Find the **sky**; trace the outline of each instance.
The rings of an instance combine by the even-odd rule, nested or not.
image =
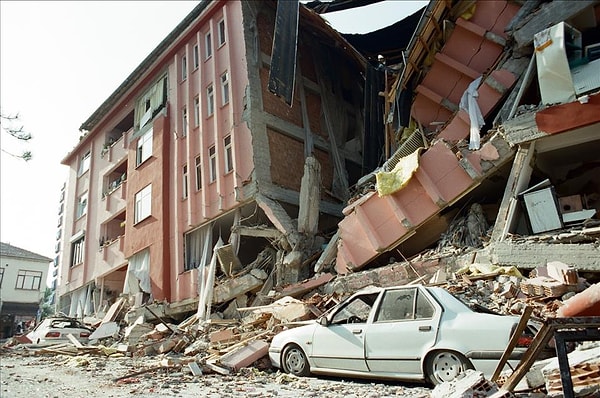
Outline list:
[[[60,162],[76,145],[80,136],[79,127],[198,3],[197,1],[19,1],[0,0],[0,106],[2,115],[19,115],[20,123],[33,137],[27,144],[14,139],[3,131],[0,135],[0,241],[51,258],[55,256],[56,235],[58,230],[58,211],[61,188],[68,177],[68,168]],[[333,27],[342,33],[365,33],[391,25],[426,5],[427,1],[388,0],[368,6],[323,15]],[[33,158],[28,163],[9,154],[20,154],[24,150],[32,151]]]

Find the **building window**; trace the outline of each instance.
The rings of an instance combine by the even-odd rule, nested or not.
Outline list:
[[[4,268],[0,268],[0,289],[2,286],[2,284],[4,272]]]
[[[225,162],[225,173],[227,173],[233,170],[233,157],[232,150],[231,137],[230,135],[224,138]]]
[[[213,244],[212,239],[212,225],[207,225],[185,234],[184,271],[209,266],[212,253]]]
[[[135,204],[134,223],[137,223],[145,219],[151,215],[151,185],[148,185],[139,192],[135,194]]]
[[[15,289],[26,290],[39,290],[40,288],[42,276],[42,272],[40,271],[19,270],[18,273],[16,282]]]
[[[91,153],[89,151],[81,157],[79,165],[78,176],[80,176],[87,172],[89,170],[90,166],[91,157]]]
[[[229,102],[229,83],[228,72],[225,72],[225,73],[221,75],[221,87],[222,105],[228,104]]]
[[[200,122],[200,106],[199,97],[195,97],[194,100],[194,126],[197,127],[199,126]]]
[[[199,51],[198,44],[195,44],[193,48],[193,64],[194,70],[198,68],[199,64]]]
[[[151,129],[139,138],[137,145],[136,162],[137,167],[144,162],[152,155],[153,130]]]
[[[184,54],[181,59],[181,71],[182,81],[187,79],[187,58]]]
[[[76,218],[79,218],[83,216],[87,213],[87,207],[88,197],[87,193],[82,195],[78,198],[78,201],[76,213]]]
[[[205,36],[205,59],[207,59],[211,57],[212,55],[212,41],[211,34],[209,31]]]
[[[214,113],[214,89],[212,84],[207,87],[207,115],[210,116]]]
[[[189,127],[188,120],[187,107],[184,106],[182,110],[182,133],[185,138],[188,134],[188,131]]]
[[[209,164],[210,182],[212,182],[216,181],[217,176],[216,167],[217,166],[216,161],[216,151],[215,146],[213,146],[209,148]]]
[[[218,22],[218,37],[219,47],[225,44],[226,40],[225,23],[224,19],[223,19]]]
[[[196,190],[200,190],[202,187],[202,180],[201,175],[202,177],[201,166],[201,158],[202,157],[198,156],[195,159],[195,176]]]
[[[83,236],[77,240],[72,243],[71,248],[71,254],[72,258],[71,263],[71,267],[75,266],[79,264],[83,263],[84,255],[84,249],[85,237]]]
[[[184,199],[188,197],[188,166],[184,164],[182,171],[182,196]]]

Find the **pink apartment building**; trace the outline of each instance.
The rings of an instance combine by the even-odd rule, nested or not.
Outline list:
[[[297,46],[284,41],[278,45],[285,51],[297,49],[291,83],[278,81],[285,88],[292,84],[291,106],[269,89],[270,69],[287,65],[273,55],[275,31],[277,2],[202,1],[156,48],[81,126],[82,138],[61,163],[71,168],[67,184],[60,255],[59,311],[81,316],[93,313],[123,294],[170,303],[193,303],[199,294],[199,271],[209,264],[217,241],[225,245],[219,250],[221,265],[217,277],[240,273],[246,265],[262,260],[273,284],[299,280],[306,271],[287,272],[283,254],[297,251],[296,268],[306,268],[305,260],[327,241],[340,218],[349,187],[363,172],[363,98],[365,61],[317,15],[300,5]],[[317,199],[305,203],[318,218],[308,229],[296,222],[302,207],[301,183],[307,163],[319,169]]]

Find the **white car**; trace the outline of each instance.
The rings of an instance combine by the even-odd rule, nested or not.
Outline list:
[[[305,376],[311,373],[360,377],[406,380],[425,380],[435,385],[453,379],[467,368],[481,371],[488,377],[492,375],[519,321],[519,317],[476,312],[442,288],[413,285],[384,288],[368,288],[353,295],[333,308],[318,319],[306,325],[286,330],[274,336],[269,349],[269,357],[274,367],[298,376]],[[514,366],[537,330],[529,326],[529,335],[520,340],[508,361]]]
[[[59,342],[63,340],[68,340],[67,334],[72,334],[79,342],[86,342],[93,331],[94,330],[84,325],[76,319],[67,317],[49,317],[40,322],[27,336],[32,343],[39,344],[51,342]]]

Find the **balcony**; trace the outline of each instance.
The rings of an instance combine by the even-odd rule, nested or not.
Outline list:
[[[101,151],[101,157],[106,159],[109,163],[118,163],[125,159],[127,155],[127,138],[132,131],[132,129],[126,132],[125,132],[117,139],[109,138],[107,142],[104,145]]]
[[[124,248],[125,237],[122,235],[120,235],[111,240],[105,242],[101,247],[102,254],[102,258],[105,263],[101,265],[99,271],[95,273],[103,274],[120,266],[125,263]]]
[[[112,188],[107,191],[103,193],[103,199],[105,202],[105,210],[112,214],[119,212],[125,209],[126,205],[126,181],[124,180],[122,181],[118,181]]]

